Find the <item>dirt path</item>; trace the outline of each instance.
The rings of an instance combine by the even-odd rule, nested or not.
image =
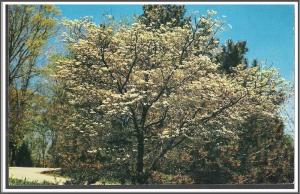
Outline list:
[[[36,181],[40,183],[44,182],[44,181],[61,185],[68,179],[61,177],[57,177],[53,175],[47,174],[43,174],[41,173],[47,171],[58,170],[54,168],[44,168],[26,167],[9,167],[9,177],[23,180],[26,178],[26,180],[31,181]]]

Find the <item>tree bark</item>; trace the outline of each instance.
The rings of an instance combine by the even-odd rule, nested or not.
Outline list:
[[[143,184],[145,183],[144,172],[144,163],[143,159],[144,155],[144,135],[143,131],[140,131],[137,137],[138,146],[137,155],[136,171],[136,175],[137,183],[139,184]]]

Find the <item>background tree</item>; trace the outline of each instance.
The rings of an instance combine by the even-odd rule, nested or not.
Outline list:
[[[38,60],[44,46],[49,37],[54,33],[55,21],[54,17],[58,14],[58,10],[54,6],[48,5],[42,5],[38,6],[32,5],[8,5],[8,53],[9,71],[8,75],[9,93],[9,107],[8,111],[9,123],[9,160],[11,165],[15,164],[15,156],[17,147],[19,146],[23,139],[25,130],[23,126],[24,116],[27,109],[28,102],[34,93],[27,91],[34,76],[37,75]]]
[[[15,165],[18,166],[27,166],[29,167],[33,165],[33,162],[31,156],[31,152],[27,143],[23,142],[19,149],[18,150],[16,156],[16,161]]]
[[[284,124],[282,120],[279,116],[271,117],[268,115],[256,114],[258,115],[252,115],[245,123],[242,127],[242,132],[240,136],[239,148],[236,154],[236,157],[241,163],[239,171],[240,175],[239,177],[241,182],[246,183],[259,183],[263,182],[268,183],[280,183],[293,182],[294,159],[293,154],[294,150],[291,139],[284,132]]]
[[[62,88],[63,86],[58,84],[51,76],[55,71],[55,67],[53,64],[55,60],[62,58],[60,55],[54,55],[49,59],[48,64],[40,69],[40,75],[43,79],[37,85],[38,88],[37,93],[32,100],[31,108],[30,109],[32,113],[31,121],[31,133],[27,134],[27,138],[30,138],[32,147],[33,153],[38,160],[37,164],[43,166],[60,167],[61,164],[56,149],[63,146],[64,142],[57,142],[59,136],[63,136],[64,131],[62,127],[60,127],[64,121],[64,116],[68,111],[68,107],[64,98],[64,92]]]
[[[222,46],[222,51],[218,57],[218,62],[221,64],[220,69],[226,73],[233,73],[234,68],[238,65],[242,65],[246,68],[248,64],[246,56],[248,49],[246,45],[246,41],[239,41],[235,43],[234,42],[234,41],[230,39],[228,40],[227,40],[226,44]]]
[[[52,143],[53,140],[52,135],[53,130],[51,125],[53,121],[51,120],[52,118],[50,112],[52,108],[50,107],[51,105],[49,101],[46,96],[42,96],[41,94],[36,94],[32,100],[32,107],[31,105],[32,116],[30,121],[31,123],[31,132],[26,134],[27,138],[29,138],[32,143],[31,147],[32,151],[35,151],[35,156],[37,160],[37,165],[44,167],[46,167],[47,162],[46,161],[48,148]]]

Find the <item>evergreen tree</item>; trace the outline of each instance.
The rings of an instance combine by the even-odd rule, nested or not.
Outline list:
[[[33,166],[33,162],[31,157],[31,153],[30,151],[27,143],[23,142],[19,149],[18,150],[16,156],[16,166],[30,167]]]
[[[233,40],[229,39],[226,43],[226,45],[223,45],[221,54],[218,57],[218,62],[221,64],[220,69],[226,73],[234,73],[233,68],[241,64],[245,66],[246,69],[248,63],[247,60],[246,56],[245,56],[248,50],[247,46],[246,45],[246,41],[239,41],[235,43]]]

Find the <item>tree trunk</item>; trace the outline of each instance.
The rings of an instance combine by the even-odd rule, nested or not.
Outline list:
[[[43,149],[42,154],[42,163],[44,164],[42,164],[45,169],[45,154]]]
[[[143,158],[144,156],[144,135],[143,131],[140,131],[139,135],[137,137],[138,144],[138,148],[136,168],[136,175],[137,183],[139,184],[143,184],[145,183],[144,172],[143,174],[144,166]]]
[[[17,151],[15,146],[12,146],[9,151],[10,159],[9,164],[10,162],[10,166],[15,166],[16,164],[16,151]]]

